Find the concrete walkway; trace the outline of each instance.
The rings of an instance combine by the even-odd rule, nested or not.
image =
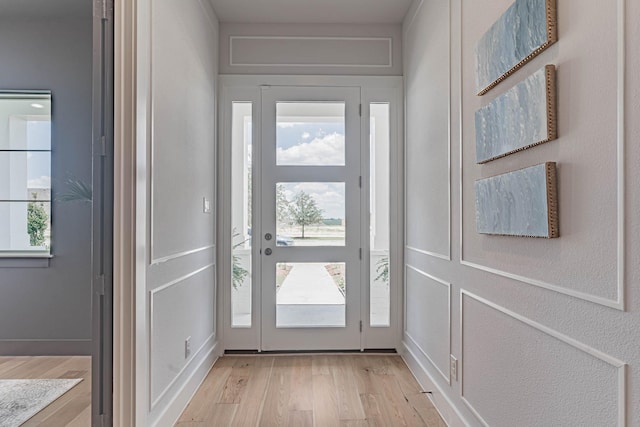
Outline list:
[[[345,300],[332,278],[322,263],[301,263],[294,265],[282,284],[277,294],[277,304],[298,305],[302,304],[323,305],[344,304]]]

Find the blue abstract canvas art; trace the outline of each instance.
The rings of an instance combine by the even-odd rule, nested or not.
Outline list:
[[[483,234],[548,238],[555,238],[559,236],[558,227],[557,192],[556,185],[556,165],[553,161],[482,180],[475,181],[476,211],[476,220],[477,232]]]
[[[531,76],[476,112],[475,116],[476,146],[476,163],[484,163],[507,155],[557,138],[556,115],[556,98],[555,69],[554,65],[548,65]]]
[[[476,88],[479,95],[484,94],[542,51],[557,41],[556,8],[556,0],[516,0],[480,39],[476,47]]]

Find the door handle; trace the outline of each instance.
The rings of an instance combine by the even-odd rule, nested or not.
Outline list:
[[[265,255],[267,255],[268,256],[272,254],[272,250],[271,248],[267,248],[266,250],[265,248]]]

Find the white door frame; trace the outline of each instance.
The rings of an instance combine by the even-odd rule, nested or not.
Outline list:
[[[391,137],[390,167],[391,181],[391,242],[390,249],[392,262],[391,269],[392,284],[391,301],[391,328],[370,327],[368,307],[369,287],[364,285],[361,297],[363,328],[361,339],[361,349],[376,348],[399,348],[402,337],[403,317],[401,312],[403,273],[403,187],[403,113],[402,90],[403,81],[401,77],[322,76],[280,76],[222,75],[219,79],[220,94],[219,111],[219,149],[218,228],[218,281],[222,294],[217,310],[223,348],[238,350],[261,350],[261,332],[259,326],[262,315],[260,305],[261,297],[258,284],[254,282],[252,298],[252,328],[231,328],[231,232],[231,174],[230,170],[231,148],[231,107],[233,102],[253,102],[253,147],[261,146],[260,125],[261,86],[338,86],[360,87],[362,108],[361,131],[362,146],[368,147],[369,135],[369,103],[390,103]],[[364,283],[369,276],[368,249],[365,245],[361,276]],[[367,150],[363,149],[363,176],[368,176],[368,161]],[[369,187],[364,185],[362,206],[368,206]],[[368,237],[368,221],[363,221],[361,234]],[[259,260],[253,256],[253,271],[259,271]],[[253,158],[260,158],[260,153],[256,150]],[[256,229],[252,236],[259,235],[260,230]],[[254,199],[253,209],[259,209]],[[254,162],[254,171],[258,165]],[[259,243],[254,240],[253,246]]]

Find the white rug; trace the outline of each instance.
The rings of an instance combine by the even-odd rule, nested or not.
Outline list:
[[[0,380],[0,427],[18,427],[72,388],[83,379],[43,379],[21,380]]]

